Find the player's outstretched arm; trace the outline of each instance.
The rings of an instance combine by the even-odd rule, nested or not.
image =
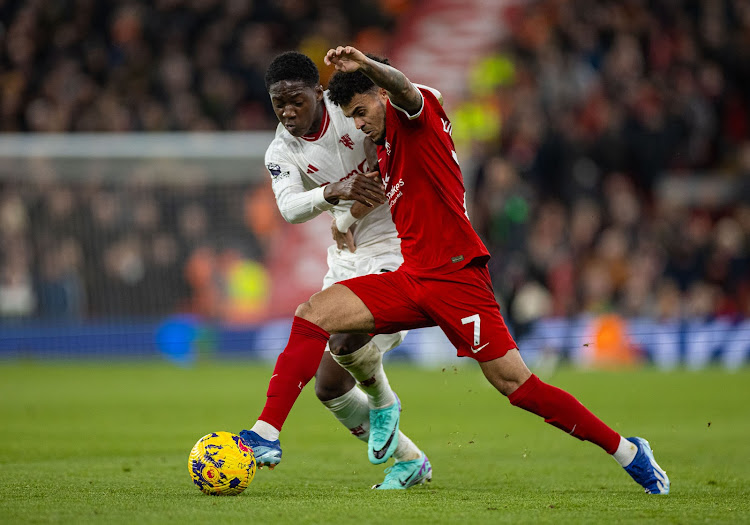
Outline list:
[[[418,112],[422,106],[422,95],[403,73],[389,65],[383,64],[369,58],[362,52],[351,46],[339,46],[328,51],[324,60],[327,65],[333,65],[337,71],[349,73],[359,70],[368,77],[377,85],[385,89],[392,103],[411,114]]]

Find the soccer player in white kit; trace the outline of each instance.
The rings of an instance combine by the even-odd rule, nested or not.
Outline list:
[[[395,271],[403,262],[397,233],[387,206],[380,206],[385,200],[381,182],[369,169],[376,164],[375,145],[331,102],[320,84],[317,66],[306,56],[297,52],[286,52],[276,57],[267,69],[265,81],[279,123],[274,140],[266,151],[265,162],[279,209],[284,219],[291,223],[305,222],[326,211],[334,215],[332,230],[336,243],[329,247],[327,259],[329,270],[324,278],[323,289],[343,280],[368,274]],[[399,430],[400,402],[390,387],[382,365],[382,355],[402,342],[406,332],[373,336],[365,334],[343,334],[332,336],[316,374],[315,393],[332,414],[359,439],[368,443],[368,457],[373,464],[383,463],[393,456],[395,460],[394,468],[387,469],[384,481],[372,488],[385,489],[404,489],[431,479],[431,465],[423,452]],[[262,457],[260,450],[264,443],[277,439],[280,429],[260,420],[251,430],[243,430],[239,435]],[[258,459],[260,465],[276,466]],[[371,152],[369,164],[366,148]]]

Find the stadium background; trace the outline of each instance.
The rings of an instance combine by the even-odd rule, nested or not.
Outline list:
[[[750,357],[750,5],[740,0],[519,1],[381,0],[328,1],[156,0],[0,1],[0,358],[148,358],[162,355],[185,364],[202,355],[274,358],[283,347],[294,307],[321,286],[330,222],[324,218],[302,225],[285,224],[277,211],[261,159],[276,123],[262,81],[266,64],[280,51],[297,48],[317,60],[325,82],[330,71],[321,61],[328,47],[345,41],[388,57],[413,80],[442,90],[466,180],[469,214],[493,255],[491,270],[500,305],[528,359],[539,366],[565,358],[581,364],[626,366],[651,361],[663,367],[743,366]],[[393,356],[428,364],[452,362],[454,352],[437,331],[415,331]]]

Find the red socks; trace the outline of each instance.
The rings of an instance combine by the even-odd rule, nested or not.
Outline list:
[[[303,388],[314,376],[318,368],[330,335],[318,326],[302,318],[295,316],[287,346],[278,358],[269,385],[267,393],[267,400],[259,419],[268,423],[277,429],[281,429],[291,409]]]
[[[267,400],[259,419],[280,430],[303,388],[315,375],[330,335],[316,324],[295,316],[288,344],[277,360],[267,393]],[[545,421],[559,428],[581,440],[589,441],[603,448],[608,454],[614,454],[621,440],[619,434],[605,424],[579,402],[575,397],[560,389],[542,382],[536,375],[532,376],[508,397],[511,404],[543,417]]]
[[[599,446],[609,454],[614,454],[620,442],[620,435],[605,424],[570,394],[558,388],[542,382],[536,375],[532,376],[508,397],[511,404],[540,416],[544,418],[547,423],[559,428],[581,440],[589,441]]]

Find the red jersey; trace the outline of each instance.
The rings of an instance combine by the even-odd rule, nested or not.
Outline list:
[[[420,87],[424,105],[418,114],[411,116],[388,100],[386,108],[386,134],[384,146],[378,146],[378,161],[388,203],[400,239],[404,262],[401,269],[414,274],[434,273],[443,274],[458,270],[477,257],[489,257],[489,253],[469,222],[465,206],[465,189],[451,134],[451,124],[438,100],[431,91]]]

